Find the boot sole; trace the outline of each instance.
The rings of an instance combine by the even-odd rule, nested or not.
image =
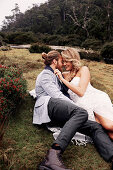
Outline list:
[[[40,166],[39,169],[40,170],[52,170],[52,169],[44,166]]]

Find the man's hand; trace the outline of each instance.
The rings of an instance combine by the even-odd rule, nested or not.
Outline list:
[[[56,74],[61,81],[63,80],[63,78],[62,73],[57,69],[54,70],[55,76]]]

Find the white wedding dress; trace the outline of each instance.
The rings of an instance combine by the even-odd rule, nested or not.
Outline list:
[[[108,119],[113,120],[113,109],[112,104],[108,95],[105,93],[101,91],[96,89],[89,83],[85,93],[83,97],[80,97],[76,94],[70,90],[68,90],[69,95],[70,93],[70,98],[80,107],[82,107],[88,111],[89,119],[95,121],[94,112],[95,112],[104,117]],[[77,132],[74,136],[72,140],[73,143],[73,140],[75,144],[78,145],[85,145],[90,142],[92,143],[92,141],[90,137],[84,135]],[[61,128],[55,127],[48,127],[49,130],[53,132],[53,137],[56,139],[58,136],[61,130]],[[76,86],[78,86],[79,85],[80,77],[74,77],[72,81],[70,82],[72,83]],[[36,93],[34,88],[33,90],[29,92],[32,97],[33,95],[33,98],[36,98]]]
[[[113,121],[113,109],[111,101],[109,97],[105,92],[98,90],[95,88],[89,83],[85,93],[83,97],[81,97],[76,94],[69,89],[68,92],[70,96],[70,97],[73,101],[74,103],[75,101],[76,105],[85,109],[88,111],[88,117],[89,115],[88,119],[91,120],[95,121],[94,113],[96,113],[101,116],[108,119]],[[76,86],[78,86],[80,81],[80,77],[74,77],[71,82],[72,83]]]

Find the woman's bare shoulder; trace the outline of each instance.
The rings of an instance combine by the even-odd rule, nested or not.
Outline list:
[[[86,71],[90,72],[89,71],[89,68],[86,66],[82,66],[80,70],[81,72]]]
[[[78,72],[76,76],[82,77],[80,76],[82,75],[86,75],[86,74],[90,75],[90,72],[88,67],[86,66],[82,66]]]

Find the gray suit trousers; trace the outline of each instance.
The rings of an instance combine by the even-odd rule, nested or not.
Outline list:
[[[58,126],[62,127],[61,133],[59,135],[54,143],[55,143],[59,144],[62,150],[64,151],[77,131],[91,137],[97,149],[100,154],[106,161],[110,161],[113,156],[113,143],[107,134],[105,130],[101,125],[96,122],[88,120],[87,121],[88,117],[87,111],[67,101],[56,98],[52,98],[49,100],[48,107],[48,113],[51,120],[50,124],[54,126]]]
[[[56,98],[52,98],[49,100],[48,107],[48,114],[50,118],[53,125],[54,126],[58,126],[62,127],[61,133],[59,135],[54,143],[55,143],[59,144],[62,150],[64,151],[77,131],[87,120],[88,119],[88,115],[87,111],[81,108],[80,108],[74,104],[71,103],[67,101]]]

